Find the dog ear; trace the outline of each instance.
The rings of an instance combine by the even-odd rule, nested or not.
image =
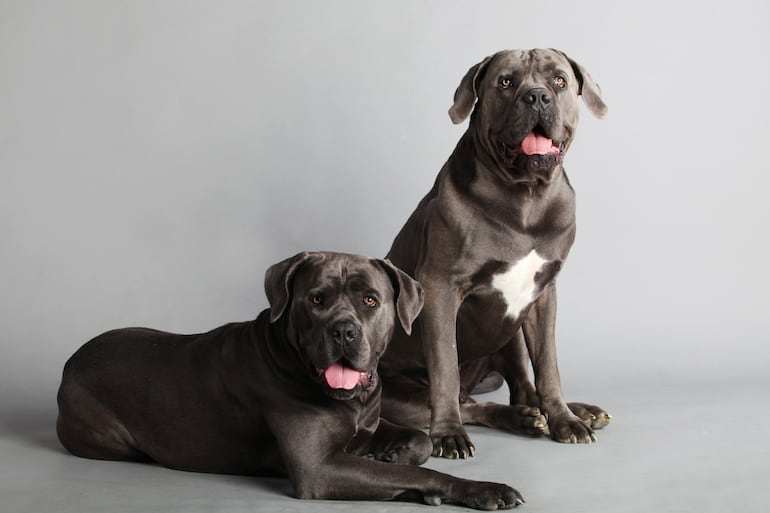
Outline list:
[[[454,102],[452,106],[449,110],[449,116],[454,124],[458,124],[464,121],[470,114],[476,102],[478,82],[482,78],[488,64],[496,54],[487,57],[477,64],[471,67],[462,79],[454,95]]]
[[[279,319],[285,310],[290,300],[292,279],[301,266],[309,260],[312,254],[308,252],[301,252],[287,259],[273,265],[268,268],[265,274],[264,286],[266,294],[270,307],[270,322],[272,323]]]
[[[377,261],[383,268],[390,278],[394,289],[397,315],[400,323],[407,335],[411,334],[413,322],[417,317],[422,309],[424,302],[424,291],[422,285],[400,269],[394,265],[388,260],[382,260],[378,259]]]
[[[606,116],[608,109],[601,97],[601,89],[584,67],[559,50],[553,50],[564,56],[569,62],[575,75],[579,82],[579,89],[578,94],[582,96],[584,102],[592,114],[597,118],[602,119]]]

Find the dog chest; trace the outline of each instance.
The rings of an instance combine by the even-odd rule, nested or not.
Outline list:
[[[539,273],[546,268],[550,268],[549,262],[540,256],[536,251],[532,250],[529,254],[512,264],[505,270],[492,276],[491,286],[501,295],[506,307],[505,315],[514,319],[534,300],[544,284],[539,284],[536,278]],[[554,277],[549,275],[548,279]]]

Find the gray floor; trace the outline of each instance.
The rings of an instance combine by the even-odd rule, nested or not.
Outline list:
[[[629,383],[604,391],[585,381],[580,388],[572,387],[570,395],[576,399],[590,399],[612,411],[614,424],[599,433],[599,442],[590,446],[566,446],[543,439],[528,439],[480,428],[470,428],[479,453],[470,461],[431,460],[427,466],[473,479],[504,481],[520,490],[528,502],[521,510],[531,513],[564,511],[568,512],[613,513],[649,511],[662,512],[766,512],[770,503],[770,384],[769,378],[731,382],[690,382],[680,379],[652,387]],[[429,511],[431,507],[407,503],[321,502],[291,499],[288,481],[179,472],[152,465],[84,460],[69,455],[58,445],[53,428],[55,411],[51,403],[46,406],[4,407],[0,429],[0,512],[9,513],[160,512],[164,511],[203,512],[303,511],[324,512]],[[442,511],[461,511],[461,507],[442,505]],[[502,391],[486,397],[504,400]]]

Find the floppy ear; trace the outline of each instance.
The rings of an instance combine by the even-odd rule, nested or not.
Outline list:
[[[290,297],[291,283],[294,276],[301,266],[311,258],[312,254],[307,252],[301,252],[292,257],[270,266],[266,271],[264,285],[267,298],[270,305],[270,322],[272,323],[279,319],[287,307]]]
[[[449,110],[449,116],[454,124],[458,124],[464,121],[470,114],[473,108],[477,98],[477,88],[479,80],[482,78],[488,64],[495,55],[487,57],[477,64],[471,67],[462,79],[454,95],[454,102],[452,106]]]
[[[602,119],[606,116],[608,109],[601,97],[601,90],[596,82],[592,78],[585,68],[562,52],[558,50],[554,50],[563,55],[568,60],[579,83],[579,90],[578,94],[582,96],[584,102],[592,114],[597,118]]]
[[[420,283],[413,279],[407,274],[395,266],[388,260],[382,260],[378,259],[377,261],[384,269],[389,276],[393,285],[395,298],[397,315],[400,323],[407,335],[411,334],[413,322],[417,317],[422,309],[424,301],[424,293],[423,288]]]

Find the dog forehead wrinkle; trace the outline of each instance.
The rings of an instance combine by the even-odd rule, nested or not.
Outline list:
[[[353,271],[347,278],[345,283],[345,287],[350,290],[355,292],[370,291],[376,291],[380,288],[375,284],[364,274]]]
[[[549,55],[544,55],[539,59],[533,59],[531,63],[527,68],[526,75],[530,82],[526,87],[528,89],[534,86],[539,87],[543,86],[541,79],[544,77],[554,77],[557,75],[562,75],[566,77],[574,77],[571,68],[566,61],[562,62],[558,62]]]
[[[523,49],[521,50],[514,50],[509,53],[509,56],[519,63],[523,66],[528,66],[532,56],[532,51],[528,51]]]
[[[502,55],[496,63],[496,69],[502,74],[518,75],[526,71],[530,66],[530,59],[527,52],[519,50],[512,50]]]
[[[312,276],[313,285],[323,288],[340,288],[343,282],[344,277],[343,274],[345,267],[341,262],[339,265],[329,265],[320,267]]]

